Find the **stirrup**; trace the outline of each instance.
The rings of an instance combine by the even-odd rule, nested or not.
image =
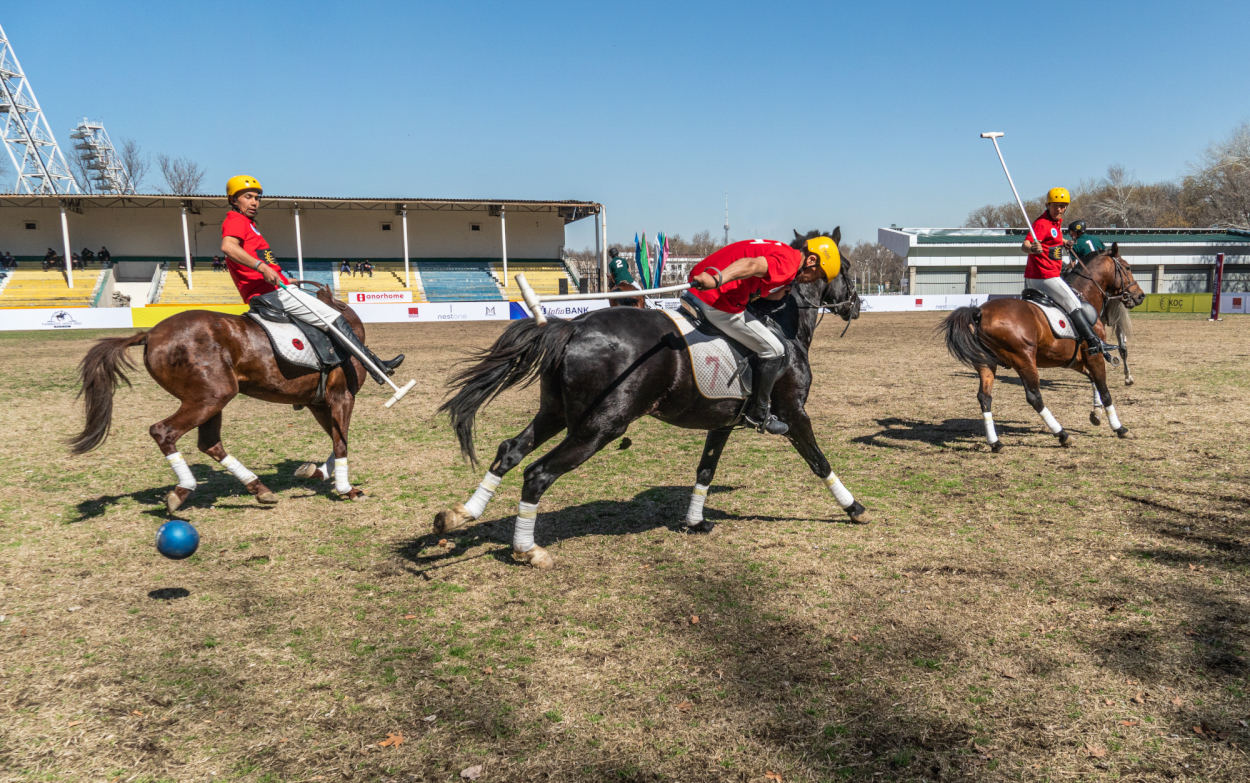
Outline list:
[[[1086,344],[1086,348],[1089,353],[1101,353],[1104,357],[1105,361],[1112,366],[1118,366],[1120,363],[1117,346],[1106,343],[1099,340],[1097,345]]]
[[[770,413],[761,420],[757,420],[749,415],[744,413],[743,420],[751,427],[764,434],[783,435],[787,433],[789,428],[788,425]]]

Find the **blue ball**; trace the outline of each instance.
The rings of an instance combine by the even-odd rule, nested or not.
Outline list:
[[[172,520],[165,523],[158,529],[156,539],[156,547],[161,554],[168,558],[177,560],[187,558],[195,552],[199,543],[199,534],[191,524],[183,520]]]

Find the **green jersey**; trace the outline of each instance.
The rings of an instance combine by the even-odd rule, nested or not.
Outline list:
[[[608,259],[608,269],[613,278],[614,283],[618,284],[624,282],[633,283],[634,279],[630,273],[626,260],[620,256]]]
[[[1083,234],[1080,238],[1075,241],[1073,245],[1073,251],[1078,258],[1083,261],[1087,260],[1092,257],[1105,250],[1105,246],[1103,242],[1096,237],[1089,234]]]

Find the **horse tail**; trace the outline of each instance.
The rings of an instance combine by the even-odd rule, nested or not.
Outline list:
[[[993,369],[999,365],[997,357],[983,344],[981,329],[981,309],[977,306],[964,306],[953,311],[941,324],[939,331],[944,330],[946,346],[950,354],[957,360],[974,369],[985,367]]]
[[[501,392],[515,386],[527,386],[537,378],[557,369],[563,361],[565,349],[575,332],[575,326],[569,321],[553,318],[544,326],[537,325],[533,319],[519,320],[510,325],[490,348],[472,352],[467,361],[478,360],[475,364],[458,371],[448,380],[447,387],[456,389],[455,393],[438,408],[439,413],[448,413],[464,455],[476,466],[477,460],[473,442],[475,414]]]
[[[79,365],[81,388],[77,397],[85,397],[85,424],[81,433],[67,441],[73,454],[83,454],[99,446],[108,436],[111,426],[114,392],[117,385],[122,382],[131,385],[124,371],[136,368],[125,352],[134,345],[146,345],[148,331],[143,331],[128,337],[107,338],[99,340],[88,352]]]
[[[1117,333],[1117,340],[1126,344],[1131,334],[1131,322],[1128,309],[1119,298],[1109,300],[1104,311],[1103,321]]]

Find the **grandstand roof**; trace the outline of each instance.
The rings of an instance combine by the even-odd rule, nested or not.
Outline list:
[[[926,248],[988,247],[1017,245],[1029,234],[1025,228],[907,228],[892,226],[878,229],[878,241],[896,254],[906,258],[911,250]],[[1108,244],[1114,241],[1125,245],[1166,247],[1187,246],[1250,246],[1250,231],[1235,229],[1203,228],[1112,228],[1088,227],[1087,233],[1098,237]]]
[[[511,212],[558,212],[567,224],[599,213],[603,206],[598,202],[571,200],[468,199],[397,197],[378,197],[276,196],[265,195],[264,204],[305,209],[362,210],[392,211],[401,208],[411,211],[470,211],[502,207]],[[65,205],[67,209],[80,212],[87,206],[144,208],[151,207],[177,207],[185,205],[199,209],[229,209],[228,201],[224,195],[106,194],[63,196],[0,193],[0,206],[55,207]]]

